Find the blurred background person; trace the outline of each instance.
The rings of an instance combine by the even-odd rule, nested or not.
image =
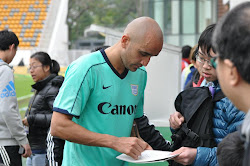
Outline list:
[[[64,78],[58,75],[60,68],[59,64],[54,60],[52,60],[48,54],[44,52],[35,52],[30,58],[30,65],[29,70],[33,80],[35,83],[32,87],[34,90],[34,96],[30,100],[28,108],[25,114],[25,118],[22,120],[23,124],[27,127],[28,138],[31,146],[32,154],[26,161],[27,166],[44,166],[46,158],[46,140],[48,129],[49,129],[52,115],[52,109],[54,100],[63,82]]]
[[[196,59],[197,45],[195,45],[191,50],[189,55],[189,59],[188,57],[190,64],[186,67],[184,68],[181,74],[181,91],[184,90],[185,85],[186,87],[187,81],[188,83],[191,79],[194,72],[196,68]]]
[[[182,53],[182,67],[181,71],[184,71],[182,70],[190,64],[189,58],[190,52],[192,48],[192,47],[188,45],[184,45],[186,46],[183,46],[181,51]]]
[[[196,47],[196,48],[192,54],[191,58],[192,58],[191,62],[194,66],[193,71],[188,74],[184,84],[184,90],[190,87],[200,87],[202,82],[204,81],[204,77],[202,75],[202,65],[200,65],[200,59],[197,59],[198,53],[198,47]]]

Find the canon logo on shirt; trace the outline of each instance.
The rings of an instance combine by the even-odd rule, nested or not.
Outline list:
[[[103,114],[108,114],[119,115],[123,115],[127,114],[132,115],[135,111],[137,106],[135,105],[136,106],[130,105],[129,106],[123,105],[112,105],[112,104],[107,102],[103,102],[98,105],[98,111]]]

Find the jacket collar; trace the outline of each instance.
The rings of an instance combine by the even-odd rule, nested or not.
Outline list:
[[[37,82],[36,83],[32,85],[32,88],[38,91],[42,90],[47,84],[48,82],[52,80],[52,79],[56,77],[56,74],[50,74],[49,76],[42,80]]]

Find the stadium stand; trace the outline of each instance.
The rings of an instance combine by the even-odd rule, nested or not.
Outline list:
[[[8,29],[16,33],[20,41],[20,43],[19,48],[26,49],[30,49],[30,48],[38,46],[43,28],[46,18],[48,10],[51,0],[4,0],[0,1],[0,30]]]

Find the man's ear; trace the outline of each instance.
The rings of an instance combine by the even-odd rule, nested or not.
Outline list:
[[[15,48],[15,44],[13,44],[9,46],[9,49],[12,50]]]
[[[225,59],[224,62],[224,63],[228,69],[229,70],[228,75],[229,73],[229,80],[228,80],[231,86],[235,86],[238,85],[241,79],[241,77],[236,67],[229,59]]]
[[[128,44],[130,39],[128,35],[124,34],[126,35],[123,35],[121,39],[121,43],[123,48],[126,48]]]

